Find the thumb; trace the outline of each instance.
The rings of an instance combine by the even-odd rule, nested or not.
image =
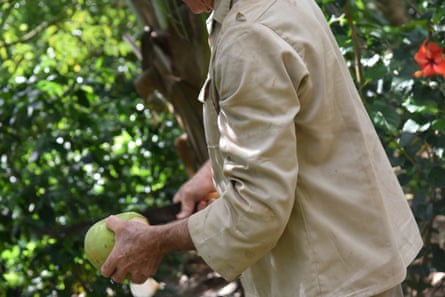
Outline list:
[[[115,233],[119,230],[124,223],[124,221],[116,216],[115,215],[111,215],[107,218],[106,219],[106,227]]]
[[[109,277],[115,272],[116,266],[116,261],[115,256],[116,250],[114,246],[113,248],[105,261],[102,265],[100,271],[101,269],[101,274],[105,277]],[[105,219],[106,227],[111,231],[114,233],[119,229],[123,222],[124,221],[114,215],[111,215]]]
[[[193,213],[195,209],[195,205],[194,201],[190,201],[184,200],[186,201],[182,201],[181,206],[181,211],[177,214],[177,218],[180,219],[182,219],[188,217]]]

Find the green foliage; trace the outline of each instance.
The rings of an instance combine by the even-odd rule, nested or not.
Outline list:
[[[111,213],[140,209],[150,205],[164,203],[185,178],[182,166],[177,159],[173,141],[181,133],[172,114],[150,111],[135,92],[133,82],[140,72],[140,66],[129,44],[121,38],[126,34],[137,35],[142,28],[135,15],[123,0],[64,0],[60,1],[0,0],[0,296],[75,296],[85,292],[89,296],[105,296],[113,291],[119,296],[129,295],[128,287],[110,284],[86,261],[82,245],[83,233],[89,224]],[[422,289],[429,287],[425,279],[433,271],[445,271],[445,251],[436,239],[433,223],[437,216],[445,214],[444,192],[445,186],[445,79],[440,76],[416,78],[412,74],[420,68],[412,58],[426,37],[445,48],[445,3],[441,1],[401,1],[408,13],[404,25],[391,25],[383,11],[381,1],[319,0],[340,45],[363,100],[414,211],[426,245],[410,269],[406,285],[411,296],[422,296]],[[163,29],[170,20],[165,2],[156,0],[160,24]],[[178,22],[176,29],[181,31],[185,23]]]
[[[437,231],[432,227],[434,219],[439,215],[445,215],[445,120],[445,79],[439,75],[423,78],[415,78],[413,74],[419,67],[413,58],[424,40],[428,38],[445,48],[445,3],[441,1],[409,1],[409,21],[401,26],[391,26],[377,8],[380,4],[376,1],[323,1],[325,11],[331,21],[331,25],[341,46],[366,106],[379,134],[392,163],[395,167],[400,181],[411,204],[425,242],[425,246],[418,259],[410,268],[407,284],[411,293],[418,291],[416,296],[422,296],[422,290],[428,286],[425,281],[431,272],[444,271],[444,259],[445,251],[433,238]]]
[[[172,114],[153,114],[135,92],[133,82],[140,70],[138,61],[129,44],[122,39],[125,33],[138,33],[139,25],[124,1],[112,0],[90,1],[77,0],[57,1],[16,1],[1,1],[0,27],[0,202],[0,296],[69,296],[86,291],[92,296],[104,296],[111,285],[85,259],[83,252],[83,232],[89,224],[109,214],[130,210],[138,210],[147,206],[166,201],[185,178],[183,170],[176,157],[174,139],[181,133]],[[120,296],[128,293],[126,287],[114,286]]]

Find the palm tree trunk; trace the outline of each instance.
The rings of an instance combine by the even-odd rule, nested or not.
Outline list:
[[[376,0],[378,1],[380,10],[381,10],[385,17],[391,25],[396,26],[400,26],[406,23],[409,19],[409,18],[406,7],[403,3],[402,0]]]
[[[142,74],[136,81],[136,88],[139,94],[150,107],[154,92],[158,92],[168,102],[187,136],[178,138],[177,143],[178,155],[183,161],[187,171],[191,174],[205,162],[208,158],[202,121],[202,108],[197,99],[200,88],[206,77],[209,54],[205,24],[201,16],[192,14],[183,2],[179,0],[162,0],[158,1],[134,0],[127,0],[145,29],[141,37]],[[186,138],[188,145],[183,145]],[[190,151],[184,152],[187,147]]]

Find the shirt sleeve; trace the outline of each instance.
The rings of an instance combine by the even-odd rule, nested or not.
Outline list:
[[[236,28],[236,31],[221,32],[225,36],[217,50],[214,62],[213,80],[219,95],[219,113],[217,118],[218,130],[220,135],[219,149],[223,159],[223,166],[212,170],[222,170],[226,189],[217,200],[208,207],[190,217],[188,224],[190,234],[198,252],[210,266],[228,280],[235,278],[261,258],[276,245],[287,224],[294,203],[298,172],[297,143],[294,120],[300,109],[298,89],[308,72],[296,51],[275,33],[268,28],[258,24],[247,24]]]

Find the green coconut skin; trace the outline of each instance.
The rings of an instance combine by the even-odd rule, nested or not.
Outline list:
[[[85,236],[84,241],[84,248],[88,259],[94,267],[100,270],[101,267],[114,247],[114,233],[106,227],[106,219],[102,219],[89,228]],[[149,224],[146,218],[140,214],[136,212],[125,212],[115,215],[120,219],[128,221],[134,219],[140,220],[140,221]]]

